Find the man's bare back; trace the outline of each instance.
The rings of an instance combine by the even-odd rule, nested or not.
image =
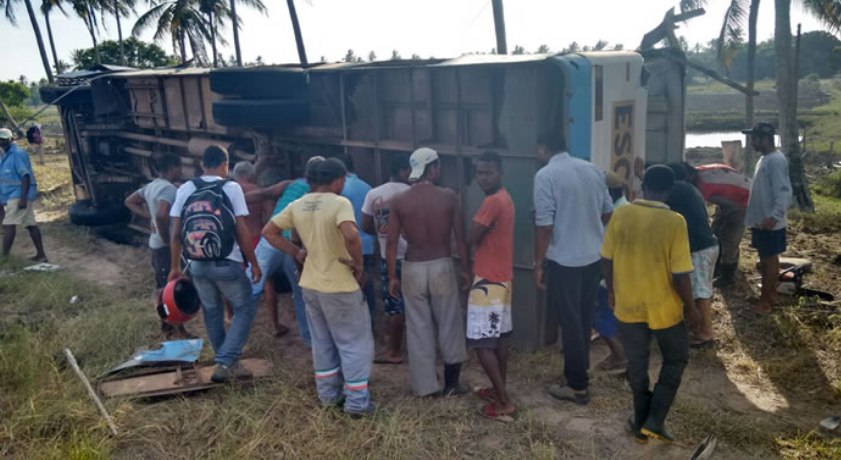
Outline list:
[[[408,244],[405,260],[412,262],[428,261],[452,256],[452,236],[456,222],[456,214],[459,214],[457,197],[452,191],[427,183],[419,183],[397,197],[392,203],[391,212],[397,218],[392,218],[391,226],[398,222],[400,230]]]

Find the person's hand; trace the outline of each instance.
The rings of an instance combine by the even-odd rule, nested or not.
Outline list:
[[[262,278],[262,271],[259,265],[260,264],[254,263],[251,267],[251,280],[252,284],[255,284],[259,282]]]
[[[609,290],[608,293],[608,305],[611,310],[615,310],[615,294],[613,290]]]
[[[395,278],[389,278],[388,289],[389,295],[393,298],[399,298],[401,289],[399,280]]]
[[[773,230],[777,223],[776,219],[772,217],[770,217],[763,220],[760,225],[762,230]]]
[[[363,264],[355,264],[353,260],[349,259],[340,258],[339,262],[349,267],[352,271],[355,278],[360,286],[364,286],[365,278],[365,273]]]
[[[18,202],[18,209],[21,210],[26,209],[28,206],[28,200],[24,198],[21,198]]]
[[[188,278],[179,270],[171,270],[168,276],[168,282],[169,282],[182,278]]]
[[[295,259],[297,263],[303,266],[307,257],[307,253],[306,249],[300,249],[295,255]]]
[[[542,266],[536,266],[533,271],[535,280],[536,287],[541,290],[545,289],[544,280],[543,282],[544,276],[544,270]]]
[[[686,322],[690,329],[694,329],[700,321],[700,314],[698,310],[693,305],[688,308],[686,308],[684,313],[686,317]]]
[[[467,270],[461,270],[459,273],[460,289],[464,291],[468,291],[472,285],[472,278],[471,273]]]

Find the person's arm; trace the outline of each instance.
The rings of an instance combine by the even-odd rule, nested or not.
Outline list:
[[[787,163],[783,158],[777,161],[772,162],[769,169],[772,200],[772,212],[762,223],[762,227],[769,230],[774,228],[780,222],[784,221],[789,206],[791,202],[792,190],[789,176]]]
[[[474,220],[471,225],[466,238],[466,243],[468,247],[472,247],[478,244],[484,236],[490,229],[490,228],[479,223]]]
[[[392,204],[389,216],[389,221],[387,238],[386,243],[386,259],[389,283],[388,288],[389,294],[395,298],[399,298],[400,285],[400,281],[397,276],[397,259],[398,245],[401,232],[401,222],[398,202],[396,199]]]
[[[368,214],[363,211],[362,218],[362,230],[367,233],[371,235],[375,235],[377,234],[375,226],[374,219],[372,215]]]
[[[286,239],[283,234],[286,229],[280,227],[272,220],[265,225],[262,230],[262,236],[275,248],[295,258],[296,262],[303,264],[306,258],[306,251],[301,247]]]
[[[672,233],[672,239],[670,253],[669,267],[672,274],[673,287],[683,303],[683,307],[684,317],[688,320],[690,324],[695,324],[697,317],[697,311],[694,306],[694,300],[692,290],[692,285],[690,275],[694,269],[691,258],[688,237],[687,227],[684,219],[681,217],[677,226]]]
[[[673,283],[675,289],[683,303],[684,316],[688,319],[690,323],[694,322],[696,317],[696,311],[694,307],[694,300],[692,290],[692,286],[690,274],[677,274],[673,275]]]
[[[613,210],[613,200],[610,194],[606,184],[603,180],[602,183],[602,193],[603,197],[602,201],[601,218],[602,224],[606,227],[611,217]]]
[[[245,198],[247,205],[269,200],[277,200],[283,193],[292,181],[290,180],[286,180],[268,187],[255,190],[245,193]]]
[[[453,213],[452,217],[453,221],[453,231],[457,247],[457,251],[461,264],[461,269],[459,273],[461,280],[461,290],[469,290],[472,283],[472,276],[470,268],[470,260],[468,248],[465,242],[464,235],[464,225],[462,219],[461,208],[457,197],[453,195],[453,203],[452,205]]]
[[[352,260],[341,260],[341,262],[351,267],[354,275],[357,281],[361,286],[365,273],[362,252],[362,242],[355,222],[351,221],[344,221],[339,225],[339,229],[343,237],[346,248]]]
[[[139,190],[133,193],[127,197],[124,201],[124,205],[130,210],[132,214],[137,215],[143,217],[147,219],[152,219],[149,213],[144,199]],[[167,212],[170,210],[167,208]]]
[[[171,223],[172,233],[170,239],[171,265],[170,272],[168,277],[169,281],[175,280],[184,276],[181,270],[181,261],[183,248],[180,235],[182,226],[181,217],[171,216],[172,225]]]
[[[535,177],[534,194],[535,218],[535,233],[534,274],[536,286],[540,289],[544,289],[543,277],[545,256],[553,236],[555,214],[556,210],[554,201],[551,191],[551,183],[550,179],[539,174]]]
[[[163,241],[168,241],[170,238],[170,216],[169,216],[171,205],[170,201],[162,200],[158,200],[156,209],[155,226]]]
[[[744,207],[735,202],[732,201],[720,196],[710,196],[707,201],[718,206],[726,208],[735,209],[744,209]]]
[[[30,173],[22,176],[21,183],[21,196],[18,203],[18,209],[25,209],[28,205],[28,197],[29,191],[31,184],[31,178]]]

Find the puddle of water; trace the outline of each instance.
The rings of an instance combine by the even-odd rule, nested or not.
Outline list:
[[[742,141],[743,148],[746,144],[746,136],[739,131],[722,131],[720,132],[687,132],[685,138],[685,148],[712,147],[716,147],[720,148],[722,141]],[[775,144],[780,146],[780,139],[778,135],[775,138]]]

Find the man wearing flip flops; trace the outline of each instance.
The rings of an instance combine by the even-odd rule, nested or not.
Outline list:
[[[508,356],[507,339],[512,334],[512,314],[511,309],[513,270],[514,206],[512,199],[501,183],[502,173],[502,160],[496,152],[484,152],[478,158],[476,172],[477,183],[486,196],[480,208],[474,216],[467,238],[467,245],[475,248],[473,268],[474,280],[469,293],[466,334],[468,347],[476,350],[477,356],[493,387],[477,390],[477,395],[491,402],[480,411],[483,416],[502,421],[509,421],[515,410],[506,388],[506,376]]]
[[[0,132],[0,207],[5,208],[2,224],[4,233],[2,254],[4,258],[9,255],[16,235],[16,229],[18,225],[25,227],[29,233],[36,250],[36,255],[29,260],[39,262],[47,262],[40,231],[35,220],[34,203],[37,193],[37,187],[29,156],[13,142],[13,134],[10,129],[2,128]]]

